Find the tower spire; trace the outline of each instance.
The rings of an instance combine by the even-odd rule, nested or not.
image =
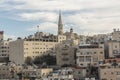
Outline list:
[[[61,10],[60,9],[59,14],[58,27],[58,35],[63,35],[63,26],[62,21]]]
[[[58,24],[62,24],[62,21],[61,10],[59,12],[59,19]]]

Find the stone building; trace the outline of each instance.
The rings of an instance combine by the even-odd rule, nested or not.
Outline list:
[[[4,32],[2,31],[0,31],[0,62],[8,62],[9,58],[9,53],[10,55],[9,48],[9,44],[12,40],[13,39],[9,38],[6,40],[4,40]]]
[[[11,53],[9,58],[10,60],[10,61],[14,62],[19,65],[24,64],[25,60],[27,57],[31,57],[33,59],[37,57],[38,56],[49,54],[55,54],[55,45],[59,42],[49,42],[35,41],[28,41],[20,39],[17,40],[10,43],[11,48],[10,46],[10,53]]]
[[[120,41],[120,30],[118,29],[113,29],[113,30],[112,34],[111,32],[112,40]]]
[[[120,63],[119,65],[120,59],[108,59],[104,61],[106,62],[104,63],[99,65],[99,74],[100,80],[120,80]]]
[[[64,65],[68,66],[67,65],[73,66],[71,65],[75,65],[75,48],[72,40],[67,40],[65,41],[64,41],[60,44],[57,45],[56,50],[56,55],[57,65],[62,66],[66,66]]]
[[[98,62],[101,61],[105,60],[104,59],[104,45],[102,44],[82,44],[84,45],[79,45],[76,53],[76,58],[77,56],[76,61],[76,66],[83,67],[87,67],[89,65],[98,66]]]
[[[107,48],[106,46],[107,50],[108,56],[110,58],[116,57],[120,57],[120,41],[113,40],[109,40],[108,42],[107,40]]]

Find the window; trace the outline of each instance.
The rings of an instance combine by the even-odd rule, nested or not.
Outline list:
[[[111,74],[114,74],[112,71]]]
[[[78,74],[81,74],[80,70],[79,72],[78,70]]]
[[[86,56],[86,61],[92,62],[91,61],[91,56]]]
[[[61,59],[64,61],[68,61],[70,59],[66,58]]]
[[[103,52],[100,52],[100,54],[103,54]]]
[[[98,60],[98,58],[93,58],[93,62],[97,62]]]
[[[81,56],[83,54],[81,51]]]
[[[120,72],[115,73],[118,75],[120,75]]]
[[[84,62],[84,56],[80,56],[79,59],[80,62]]]
[[[86,53],[89,54],[89,52]]]
[[[80,66],[83,66],[83,64],[80,64]]]
[[[104,79],[101,80],[108,80],[104,78]]]
[[[117,48],[117,46],[114,47]]]
[[[67,53],[62,53],[63,56],[64,54],[64,56],[69,54]]]

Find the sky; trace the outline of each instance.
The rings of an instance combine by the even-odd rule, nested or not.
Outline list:
[[[95,34],[100,34],[109,33],[113,31],[113,28],[117,28],[116,29],[120,28],[120,0],[0,0],[0,30],[3,30],[5,34],[5,37],[6,39],[10,37],[11,38],[15,39],[17,37],[23,37],[33,34],[37,31],[37,25],[39,25],[39,31],[55,34],[57,34],[57,27],[58,20],[59,10],[61,10],[63,23],[64,29],[64,31],[69,31],[70,28],[73,28],[74,32],[78,33],[79,34],[85,35],[90,34],[88,35]]]

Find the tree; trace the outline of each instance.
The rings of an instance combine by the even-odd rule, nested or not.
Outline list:
[[[45,55],[37,57],[34,59],[34,64],[36,64],[37,65],[46,63],[46,65],[56,65],[56,57],[49,54],[47,55]]]
[[[27,58],[26,56],[25,63],[28,65],[32,65],[33,61],[31,57],[29,55]]]

